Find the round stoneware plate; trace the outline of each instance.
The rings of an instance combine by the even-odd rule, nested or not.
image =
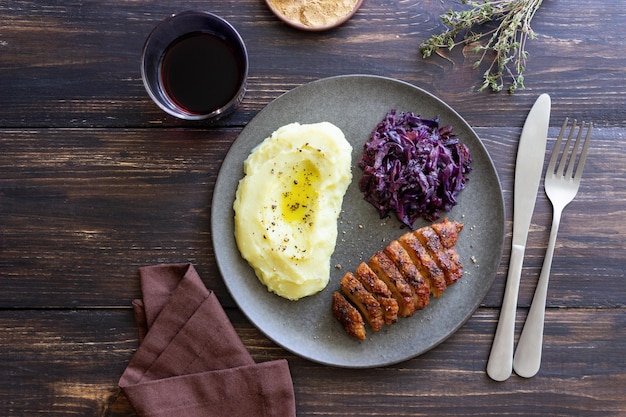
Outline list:
[[[240,308],[254,325],[275,342],[289,351],[316,362],[341,367],[360,368],[390,365],[422,354],[445,340],[469,319],[491,287],[501,258],[504,238],[504,206],[502,192],[496,170],[485,148],[473,130],[454,110],[434,96],[408,83],[384,77],[360,75],[348,75],[323,79],[298,87],[274,100],[248,123],[232,146],[223,162],[216,184],[212,204],[212,234],[215,253],[220,271],[227,287]],[[441,215],[466,224],[456,246],[465,269],[464,277],[446,290],[440,298],[431,300],[430,305],[408,318],[400,318],[398,322],[375,333],[368,328],[367,340],[361,341],[348,336],[331,312],[332,293],[339,289],[339,281],[345,272],[355,270],[360,261],[366,261],[376,252],[407,231],[394,216],[382,220],[375,209],[365,201],[357,186],[362,171],[356,166],[370,133],[390,109],[413,112],[426,118],[440,117],[440,125],[451,124],[460,140],[469,147],[473,160],[466,188],[460,193],[457,206],[450,212]],[[240,255],[234,237],[233,203],[238,182],[243,176],[243,163],[253,148],[281,126],[294,122],[311,123],[327,121],[339,127],[353,146],[353,181],[344,198],[342,212],[338,221],[338,240],[331,260],[330,283],[321,293],[293,302],[268,292],[256,277],[252,269]],[[425,221],[417,221],[416,228],[426,225]]]

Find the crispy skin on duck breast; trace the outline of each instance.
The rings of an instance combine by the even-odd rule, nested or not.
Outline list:
[[[344,327],[347,333],[359,339],[366,338],[365,320],[375,332],[380,330],[384,324],[390,325],[396,322],[398,317],[410,317],[417,311],[427,307],[431,294],[435,297],[440,297],[448,286],[452,285],[462,277],[463,269],[460,258],[455,247],[463,227],[462,223],[444,219],[444,221],[406,233],[373,255],[367,263],[361,262],[354,273],[349,272],[345,274],[340,283],[342,293],[336,292],[333,296],[333,314]]]

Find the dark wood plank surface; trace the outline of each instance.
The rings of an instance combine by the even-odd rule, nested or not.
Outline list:
[[[413,360],[394,366],[356,371],[318,366],[278,348],[248,324],[238,311],[229,310],[229,316],[256,362],[284,358],[289,361],[294,383],[299,415],[378,416],[462,415],[467,416],[503,415],[520,416],[623,416],[623,388],[626,381],[623,370],[626,363],[622,350],[610,347],[616,340],[609,335],[621,332],[626,324],[625,314],[618,310],[588,309],[549,310],[547,315],[548,325],[545,340],[544,364],[540,374],[532,379],[512,378],[505,383],[493,382],[484,372],[485,361],[495,327],[496,309],[480,309],[465,326],[439,347]],[[123,309],[103,310],[53,311],[1,311],[2,336],[0,355],[6,376],[1,394],[4,415],[37,415],[134,416],[132,410],[114,385],[133,353],[136,345],[136,333],[131,312]]]
[[[364,73],[394,77],[410,82],[435,94],[461,112],[472,126],[521,126],[526,112],[539,92],[549,92],[554,98],[554,121],[570,114],[595,121],[600,125],[624,127],[623,111],[626,94],[624,80],[624,9],[621,0],[590,1],[586,0],[546,1],[532,22],[538,38],[528,43],[527,89],[513,96],[502,94],[477,94],[476,90],[481,84],[480,72],[471,68],[475,57],[468,48],[455,50],[446,59],[435,57],[424,61],[419,54],[419,45],[432,34],[442,30],[438,16],[449,8],[459,6],[455,1],[398,1],[367,0],[351,21],[336,30],[320,33],[301,32],[284,25],[272,15],[261,0],[164,2],[111,0],[76,4],[59,1],[11,1],[0,7],[3,27],[0,61],[0,82],[3,92],[0,120],[5,127],[149,127],[186,124],[167,117],[148,99],[141,83],[139,61],[143,42],[153,27],[168,14],[188,9],[210,10],[228,19],[240,31],[248,46],[250,58],[250,88],[240,111],[224,123],[241,125],[278,95],[306,82],[329,76],[352,73]]]
[[[270,13],[261,0],[200,2],[122,1],[79,2],[10,0],[0,4],[0,366],[0,416],[60,415],[133,417],[134,412],[116,386],[138,343],[129,302],[140,294],[136,268],[163,262],[193,262],[207,286],[215,291],[247,347],[258,362],[286,357],[292,372],[299,416],[486,416],[623,416],[626,411],[626,244],[626,158],[626,15],[622,1],[545,1],[531,24],[539,37],[528,42],[527,88],[512,95],[477,92],[482,76],[471,67],[475,58],[467,47],[424,61],[419,55],[419,43],[443,28],[437,17],[458,1],[397,1],[367,0],[353,19],[340,28],[324,33],[304,33],[286,26]],[[327,368],[297,357],[265,338],[237,309],[217,269],[211,242],[210,215],[212,192],[221,162],[244,125],[277,96],[304,83],[329,76],[354,73],[388,76],[410,82],[444,99],[474,127],[493,159],[504,190],[507,219],[504,253],[494,285],[470,320],[448,340],[422,356],[391,367],[365,370]],[[553,103],[550,137],[555,137],[565,115],[597,123],[580,192],[564,212],[550,281],[543,362],[539,375],[529,380],[514,376],[502,384],[490,380],[484,372],[502,300],[510,249],[515,155],[523,121],[536,96],[549,92]],[[215,125],[178,121],[162,113],[147,97],[138,70],[142,44],[153,26],[168,14],[188,9],[207,9],[229,19],[245,38],[250,55],[249,88],[241,108],[231,117]],[[548,239],[552,209],[546,197],[540,192],[530,231],[519,298],[518,333],[532,298]]]

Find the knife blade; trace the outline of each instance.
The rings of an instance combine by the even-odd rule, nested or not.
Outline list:
[[[510,261],[502,307],[494,339],[487,366],[487,374],[496,381],[503,381],[509,378],[512,372],[514,335],[516,311],[521,273],[527,237],[533,213],[544,163],[551,106],[551,100],[549,94],[541,94],[532,107],[523,126],[517,153],[514,186],[513,231]]]

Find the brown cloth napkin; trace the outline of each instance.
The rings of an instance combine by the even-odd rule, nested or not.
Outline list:
[[[119,384],[139,416],[196,417],[291,417],[296,415],[292,380],[286,359],[256,364],[237,335],[214,293],[207,289],[191,264],[167,264],[140,268],[139,272],[143,299],[134,301],[133,306],[140,335],[140,346],[120,379]]]

